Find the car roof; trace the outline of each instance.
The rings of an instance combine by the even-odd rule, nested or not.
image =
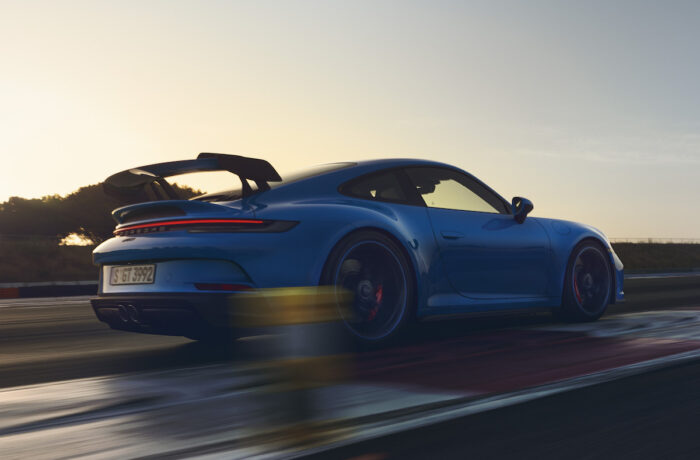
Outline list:
[[[385,159],[369,160],[356,162],[355,167],[361,167],[365,168],[370,167],[375,167],[376,169],[380,169],[405,166],[418,165],[440,166],[445,167],[456,168],[455,166],[445,163],[429,160],[405,158],[393,158],[389,159]]]
[[[426,166],[443,167],[460,170],[461,168],[445,163],[429,160],[405,158],[393,158],[389,159],[383,159],[359,161],[348,163],[349,166],[336,170],[332,170],[304,180],[322,180],[331,177],[338,181],[344,181],[377,171],[394,168],[417,166]]]
[[[363,175],[387,169],[414,166],[430,166],[443,167],[460,170],[460,168],[444,163],[429,160],[400,158],[395,159],[382,159],[351,162],[340,162],[331,164],[345,165],[337,169],[333,169],[296,180],[286,181],[277,184],[273,183],[271,185],[273,189],[281,187],[286,187],[300,183],[321,183],[330,180],[336,182],[336,186],[340,183]]]

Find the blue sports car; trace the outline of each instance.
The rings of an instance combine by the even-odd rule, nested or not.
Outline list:
[[[99,295],[91,302],[97,317],[115,329],[186,336],[200,340],[217,334],[237,302],[256,291],[273,288],[325,286],[350,292],[350,308],[338,308],[347,332],[363,343],[380,343],[398,335],[411,320],[448,315],[545,308],[568,321],[593,321],[602,315],[609,304],[623,299],[623,266],[603,233],[585,224],[528,216],[534,205],[525,198],[515,197],[510,203],[477,178],[455,167],[432,161],[401,159],[325,164],[283,179],[267,161],[232,155],[201,153],[197,159],[156,164],[123,171],[105,180],[105,192],[136,203],[112,211],[117,224],[113,237],[94,249],[94,263],[100,267]],[[201,171],[227,171],[240,178],[240,188],[183,200],[165,178]]]

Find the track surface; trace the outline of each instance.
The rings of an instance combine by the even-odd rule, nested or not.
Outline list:
[[[334,459],[358,458],[377,459],[414,459],[513,458],[524,459],[565,458],[569,459],[602,458],[697,459],[700,451],[700,440],[697,433],[700,422],[700,364],[695,363],[670,368],[581,389],[421,428],[410,430],[318,454],[313,458]]]
[[[0,445],[12,452],[35,456],[66,435],[47,428],[60,419],[72,426],[83,417],[93,421],[85,426],[98,435],[105,429],[83,412],[98,400],[113,396],[113,406],[96,410],[100,421],[114,407],[139,412],[140,436],[151,430],[156,438],[166,407],[179,407],[171,417],[173,440],[195,435],[186,428],[193,420],[212,418],[214,424],[225,400],[232,407],[241,407],[248,378],[231,371],[251,364],[237,347],[207,346],[181,338],[142,335],[113,331],[95,320],[86,298],[0,300],[0,388],[45,384],[3,393],[17,402],[3,407],[17,415],[0,423]],[[391,349],[357,355],[352,372],[359,385],[338,387],[329,394],[328,407],[341,417],[390,413],[393,418],[397,408],[438,406],[495,394],[503,394],[684,353],[700,350],[700,290],[697,283],[673,283],[664,295],[663,284],[645,290],[649,280],[630,295],[628,303],[617,308],[601,322],[582,326],[559,325],[546,315],[425,323],[416,337]],[[692,363],[576,390],[424,427],[420,426],[420,412],[406,416],[409,430],[323,453],[337,458],[378,453],[395,458],[519,456],[595,457],[622,454],[635,457],[653,457],[662,452],[690,458],[699,445],[693,430],[700,420],[700,365]],[[94,452],[114,456],[124,430],[113,428],[113,445],[102,445]],[[63,386],[50,383],[79,378],[126,374],[106,380],[88,380]],[[25,452],[25,436],[45,442]],[[64,391],[67,399],[73,398],[72,408],[58,407]],[[28,405],[47,394],[46,403],[26,411]],[[157,445],[142,451],[137,445],[131,453],[160,452]],[[141,377],[143,371],[168,370],[162,375]],[[217,448],[232,449],[239,444],[229,440]],[[179,452],[183,457],[201,452],[196,448]],[[650,310],[646,314],[619,315],[624,312]],[[209,379],[210,387],[205,389],[197,379]],[[90,438],[74,433],[78,444]],[[227,411],[225,417],[233,427],[236,422]],[[121,426],[123,414],[110,423]],[[131,400],[143,392],[145,400]],[[162,388],[170,388],[172,394],[164,394]],[[20,420],[36,420],[29,426]]]
[[[4,387],[75,378],[204,363],[219,358],[216,353],[197,351],[197,344],[183,338],[140,335],[112,331],[105,325],[97,321],[86,297],[55,298],[0,300],[0,387]]]

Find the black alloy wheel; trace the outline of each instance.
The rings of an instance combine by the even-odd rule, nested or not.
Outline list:
[[[335,287],[341,317],[347,329],[356,340],[365,343],[383,343],[396,336],[413,311],[414,297],[414,283],[409,260],[395,241],[382,233],[371,231],[362,231],[349,236],[336,247],[327,264],[322,283]]]
[[[577,246],[574,250],[568,265],[561,311],[563,318],[570,321],[593,321],[602,316],[610,302],[612,288],[612,274],[609,261],[606,256],[604,248],[592,241],[585,241]]]

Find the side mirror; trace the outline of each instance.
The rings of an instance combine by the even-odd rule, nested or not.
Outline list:
[[[529,200],[525,198],[521,197],[514,197],[512,200],[512,210],[514,218],[521,225],[525,220],[527,216],[534,208],[533,203]]]

